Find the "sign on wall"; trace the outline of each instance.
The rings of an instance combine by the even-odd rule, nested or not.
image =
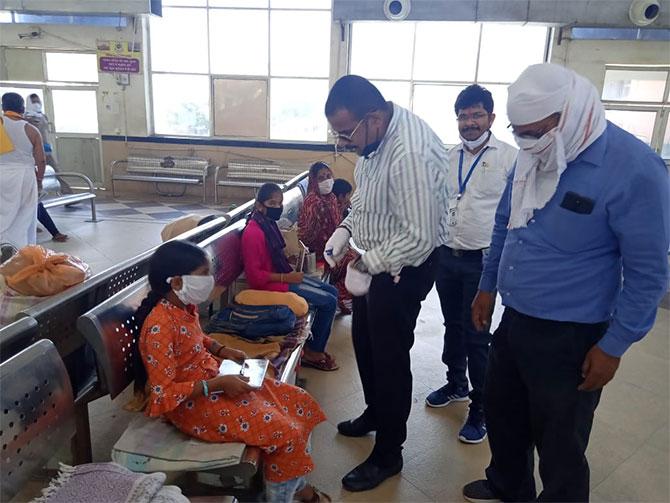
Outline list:
[[[98,68],[100,72],[117,73],[141,73],[141,43],[137,42],[98,40],[97,45]]]

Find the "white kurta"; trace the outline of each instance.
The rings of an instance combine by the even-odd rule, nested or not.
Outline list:
[[[3,121],[4,127],[14,146],[14,151],[0,155],[0,243],[10,243],[18,248],[36,243],[36,232],[38,193],[33,154],[33,146],[25,131],[26,122],[22,120],[14,120],[4,116]]]

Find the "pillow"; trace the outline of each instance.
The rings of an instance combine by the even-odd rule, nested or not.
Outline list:
[[[309,312],[309,307],[307,303],[303,298],[292,292],[276,292],[257,290],[244,290],[236,295],[235,300],[238,304],[258,306],[267,305],[284,305],[290,308],[297,317],[305,316]]]

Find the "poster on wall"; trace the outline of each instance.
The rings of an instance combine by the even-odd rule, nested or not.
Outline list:
[[[97,45],[98,68],[100,72],[117,73],[141,73],[141,43],[137,42],[98,40]]]

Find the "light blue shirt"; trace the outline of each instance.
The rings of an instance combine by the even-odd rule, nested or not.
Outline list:
[[[649,147],[609,122],[605,132],[590,146],[568,165],[561,177],[556,192],[544,208],[536,210],[527,227],[508,230],[511,196],[512,172],[497,209],[490,251],[485,263],[480,285],[482,291],[499,290],[504,304],[526,315],[549,320],[588,323],[611,321],[607,332],[598,344],[603,351],[613,356],[621,356],[631,344],[641,339],[653,326],[658,304],[668,288],[668,251],[670,244],[670,182],[666,165]],[[582,214],[560,207],[567,192],[573,192],[594,202],[591,214]]]

